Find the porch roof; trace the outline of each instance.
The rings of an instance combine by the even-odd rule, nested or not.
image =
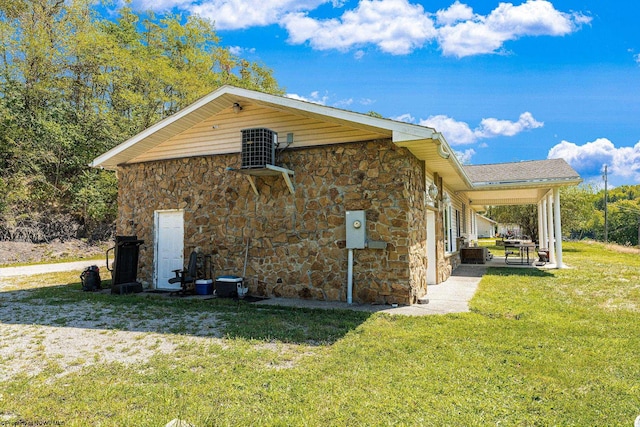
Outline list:
[[[494,164],[464,166],[464,170],[471,180],[472,188],[465,192],[474,208],[481,209],[485,206],[494,205],[512,205],[535,204],[553,188],[579,184],[582,180],[577,172],[563,159],[541,160]]]

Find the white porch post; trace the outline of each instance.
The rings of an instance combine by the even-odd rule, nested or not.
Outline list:
[[[554,264],[556,263],[555,252],[555,240],[553,224],[553,193],[550,191],[547,195],[547,228],[549,247],[548,245],[549,253],[549,261]]]
[[[538,215],[538,242],[539,248],[544,248],[545,242],[544,244],[543,235],[544,235],[543,230],[543,218],[542,201],[538,201],[537,207]]]
[[[542,231],[541,244],[543,248],[549,249],[548,231],[547,212],[547,205],[546,196],[541,200],[542,210]]]
[[[477,242],[478,238],[477,221],[477,214],[475,211],[471,210],[472,216],[472,226],[473,234],[475,235],[475,239]]]
[[[556,268],[563,268],[562,253],[562,235],[561,222],[560,201],[560,197],[559,188],[553,188],[554,206],[554,222],[556,241]]]

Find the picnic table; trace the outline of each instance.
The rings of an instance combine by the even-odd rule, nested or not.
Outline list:
[[[534,243],[518,243],[514,244],[505,244],[505,263],[511,265],[531,265],[534,260],[534,257],[532,257],[532,252],[534,252],[536,247]],[[508,257],[513,256],[511,260]]]

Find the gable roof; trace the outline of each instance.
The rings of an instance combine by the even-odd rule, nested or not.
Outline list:
[[[330,125],[329,135],[343,135],[336,138],[335,143],[372,139],[390,139],[398,146],[407,148],[419,159],[428,161],[429,170],[438,173],[452,190],[457,191],[469,188],[470,182],[461,164],[442,135],[431,128],[357,113],[281,96],[225,85],[207,95],[171,116],[160,121],[93,160],[90,166],[111,169],[115,169],[120,165],[160,159],[202,154],[215,154],[208,150],[222,132],[216,134],[210,120],[214,116],[227,123],[238,122],[244,114],[253,112],[257,122],[259,115],[278,114],[282,117],[292,117],[307,120],[308,126],[318,128],[317,135]],[[200,126],[200,146],[195,150],[175,150],[175,140],[191,132]],[[233,137],[235,142],[228,140],[218,153],[240,152],[241,146],[240,131],[232,134],[227,132],[227,138]],[[273,129],[283,135],[289,133],[292,120],[283,120],[281,129]],[[313,145],[312,136],[308,134],[303,142],[296,142],[295,146]],[[244,111],[237,115],[233,114],[232,107],[234,103],[240,104]],[[171,155],[175,157],[161,157]]]

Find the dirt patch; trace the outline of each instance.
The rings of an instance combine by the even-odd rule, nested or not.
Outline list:
[[[0,265],[7,265],[23,263],[28,263],[53,262],[61,260],[75,259],[79,260],[93,258],[104,255],[107,248],[113,245],[111,242],[98,243],[90,244],[81,240],[74,239],[63,241],[58,240],[43,244],[37,244],[22,242],[16,242],[0,241]]]
[[[612,244],[611,244],[604,245],[606,249],[621,253],[634,254],[640,254],[640,248],[639,248],[632,246],[627,246]]]
[[[186,341],[207,343],[221,343],[220,321],[213,315],[182,317],[170,308],[160,309],[153,313],[135,308],[114,307],[88,301],[70,304],[52,304],[48,301],[30,299],[30,291],[0,293],[0,382],[9,380],[19,374],[35,375],[45,370],[51,371],[58,376],[66,375],[91,365],[115,362],[131,365],[144,364],[152,357],[161,354],[170,354]]]

